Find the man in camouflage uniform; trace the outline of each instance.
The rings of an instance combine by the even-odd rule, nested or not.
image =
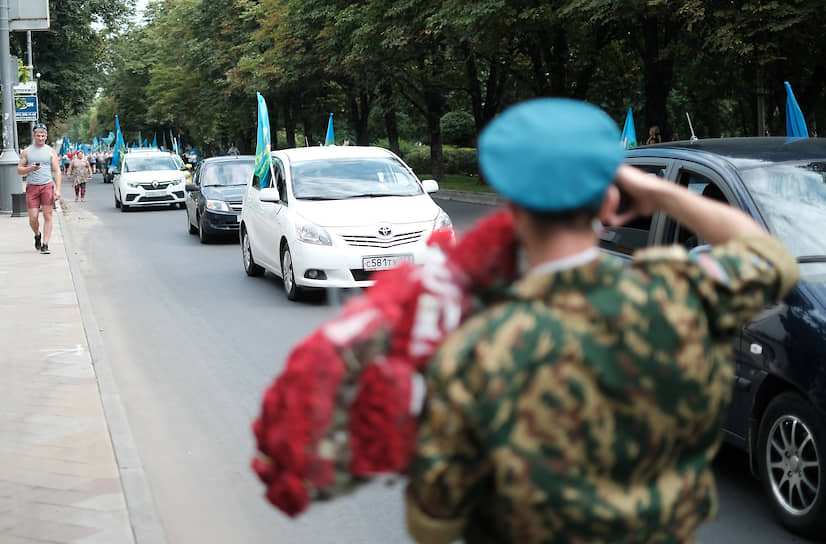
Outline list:
[[[507,199],[528,269],[501,300],[468,320],[444,342],[428,369],[428,396],[422,417],[417,455],[407,492],[409,532],[421,543],[477,542],[550,543],[692,543],[699,524],[716,516],[716,493],[710,463],[718,449],[733,384],[729,343],[738,326],[787,292],[799,278],[795,262],[780,244],[744,213],[619,163],[624,159],[614,121],[597,108],[569,100],[541,99],[515,106],[493,121],[479,139],[479,161],[488,182]],[[692,256],[678,246],[638,251],[630,267],[599,253],[594,218],[614,227],[659,210],[670,215],[713,245],[711,252]],[[619,213],[620,187],[631,197],[631,209]]]

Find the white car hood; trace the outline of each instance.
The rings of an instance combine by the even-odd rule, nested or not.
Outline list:
[[[367,225],[382,223],[400,224],[433,221],[438,214],[439,208],[427,194],[417,196],[399,197],[380,197],[322,201],[295,200],[295,212],[311,222],[324,227],[345,227]]]
[[[142,183],[147,182],[151,182],[156,180],[161,181],[178,180],[183,177],[183,172],[176,170],[158,170],[154,171],[143,171],[122,173],[120,178],[125,181]]]

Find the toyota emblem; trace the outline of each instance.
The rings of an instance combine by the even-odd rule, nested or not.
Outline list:
[[[159,185],[157,180],[156,180],[152,182],[152,187],[155,189],[157,189]]]
[[[384,238],[388,238],[391,236],[392,232],[392,228],[388,225],[381,225],[378,229],[378,233],[379,237]]]

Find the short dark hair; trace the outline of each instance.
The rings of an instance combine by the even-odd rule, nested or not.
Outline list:
[[[590,229],[592,225],[593,220],[597,218],[598,212],[598,208],[589,207],[553,212],[540,211],[522,207],[529,215],[537,228],[542,231],[546,232],[562,228],[567,229]]]

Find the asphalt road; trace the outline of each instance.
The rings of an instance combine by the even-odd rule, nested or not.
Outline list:
[[[248,465],[255,448],[249,426],[256,415],[262,391],[280,371],[289,348],[337,310],[330,296],[307,304],[287,301],[280,280],[268,273],[262,278],[249,278],[244,274],[237,241],[203,245],[187,232],[185,210],[164,208],[123,212],[115,208],[111,185],[104,185],[98,174],[87,187],[87,203],[73,202],[70,186],[63,190],[66,223],[105,346],[106,356],[114,375],[156,506],[170,544],[184,544],[289,542],[294,543],[377,544],[410,542],[404,528],[402,485],[377,482],[335,502],[317,505],[294,521],[272,508],[263,498],[263,488]],[[747,474],[744,455],[726,448],[715,465],[720,493],[720,519],[701,528],[697,541],[704,544],[749,542],[755,544],[807,542],[792,536],[776,525],[756,481]],[[489,211],[488,207],[452,201],[440,201],[460,231]]]

